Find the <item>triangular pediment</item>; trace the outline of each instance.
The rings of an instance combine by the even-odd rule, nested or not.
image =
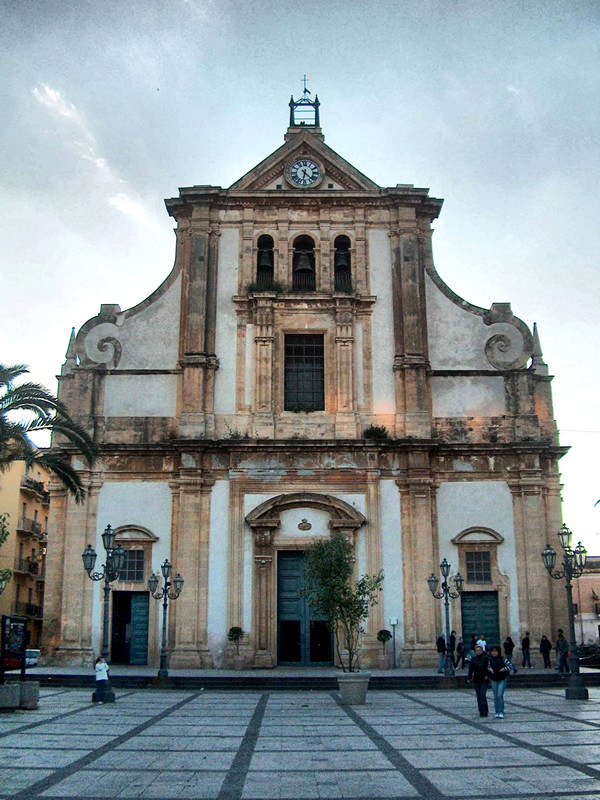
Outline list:
[[[339,191],[362,192],[380,191],[380,187],[339,155],[322,141],[322,137],[315,133],[315,129],[299,129],[295,132],[287,135],[285,143],[229,187],[229,192],[298,191],[305,193]],[[295,186],[289,179],[290,166],[302,159],[309,159],[317,164],[321,172],[319,182],[312,186]]]

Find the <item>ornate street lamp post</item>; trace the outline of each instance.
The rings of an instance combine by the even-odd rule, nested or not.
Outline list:
[[[110,524],[108,524],[102,535],[103,546],[106,552],[106,557],[102,572],[95,572],[94,568],[97,557],[95,550],[88,544],[82,556],[84,568],[91,580],[96,581],[104,580],[103,613],[102,656],[108,662],[109,654],[108,636],[109,628],[109,609],[110,583],[117,579],[125,564],[126,552],[123,548],[114,546],[115,534]]]
[[[172,581],[169,580],[172,566],[166,558],[164,562],[161,566],[161,570],[163,578],[163,586],[159,591],[158,588],[160,581],[160,576],[153,572],[148,581],[148,588],[153,597],[158,600],[163,599],[162,634],[160,657],[160,665],[158,673],[158,679],[164,679],[168,677],[167,649],[167,612],[169,600],[176,600],[179,596],[183,587],[184,580],[178,572]]]
[[[97,555],[96,551],[88,544],[82,555],[84,569],[92,581],[104,581],[103,608],[102,651],[101,655],[107,663],[109,656],[108,634],[109,630],[109,611],[110,583],[118,579],[120,571],[124,568],[126,552],[123,548],[114,546],[115,534],[110,524],[108,524],[102,535],[103,546],[106,552],[105,562],[101,572],[94,572]],[[105,702],[111,702],[115,700],[109,681],[105,693]]]
[[[450,650],[450,635],[449,600],[458,598],[462,591],[464,583],[464,579],[458,571],[453,579],[454,587],[455,591],[451,589],[448,580],[451,566],[445,557],[440,565],[440,569],[442,576],[442,581],[439,592],[436,590],[439,584],[439,580],[433,572],[427,580],[430,591],[435,598],[444,600],[445,614],[445,631],[446,647],[444,663],[444,674],[446,677],[455,675],[454,664],[452,654]]]
[[[548,544],[542,553],[542,559],[545,567],[552,578],[557,579],[564,578],[567,597],[567,606],[569,626],[570,652],[569,659],[570,677],[569,684],[565,690],[565,698],[570,699],[588,699],[589,694],[579,670],[579,657],[577,651],[572,593],[572,580],[579,577],[583,572],[587,558],[587,551],[580,541],[573,550],[571,546],[572,532],[564,523],[558,533],[563,553],[562,569],[554,570],[557,554],[555,550]]]

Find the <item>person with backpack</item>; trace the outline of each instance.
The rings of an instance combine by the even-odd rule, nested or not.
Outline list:
[[[504,719],[504,695],[507,683],[507,679],[510,673],[514,669],[513,665],[508,658],[502,656],[500,645],[494,645],[491,649],[491,653],[488,659],[488,672],[493,690],[495,714],[496,718]]]

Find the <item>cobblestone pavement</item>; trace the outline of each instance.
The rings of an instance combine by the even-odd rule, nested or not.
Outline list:
[[[114,704],[92,705],[88,689],[42,688],[38,710],[0,713],[0,800],[112,800],[116,798],[259,800],[286,798],[293,800],[348,798],[355,800],[474,798],[508,800],[523,798],[577,800],[600,800],[600,689],[591,688],[589,702],[566,701],[562,689],[515,689],[508,687],[505,719],[479,718],[473,690],[370,691],[366,706],[340,707],[337,692],[276,691],[272,692],[121,690]]]

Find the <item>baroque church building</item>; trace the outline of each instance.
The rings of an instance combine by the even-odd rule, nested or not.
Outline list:
[[[100,652],[103,626],[102,586],[87,579],[80,555],[90,543],[103,561],[102,532],[109,523],[126,552],[125,567],[111,586],[108,633],[112,662],[158,665],[162,606],[148,593],[147,580],[167,558],[186,581],[180,596],[169,604],[169,665],[173,668],[216,668],[231,665],[235,651],[226,636],[233,625],[243,628],[240,652],[247,667],[332,664],[331,634],[312,614],[302,593],[303,551],[313,542],[340,530],[353,543],[357,575],[385,571],[381,602],[371,609],[362,639],[361,666],[376,666],[381,647],[376,633],[394,623],[398,665],[415,666],[436,664],[435,641],[443,627],[442,603],[432,597],[426,580],[445,557],[465,579],[462,595],[451,603],[451,627],[467,638],[481,632],[490,643],[529,630],[534,641],[565,623],[563,595],[545,571],[540,554],[561,525],[558,461],[563,454],[553,417],[550,378],[535,331],[514,315],[508,302],[481,309],[456,295],[441,279],[433,264],[431,226],[443,202],[411,184],[380,187],[325,144],[319,120],[319,103],[306,93],[290,103],[290,122],[282,145],[227,189],[203,184],[181,189],[165,206],[177,225],[174,269],[147,299],[127,311],[108,303],[73,336],[59,380],[59,397],[99,444],[102,456],[88,473],[64,444],[64,452],[80,467],[89,492],[85,503],[77,506],[60,485],[52,485],[44,628],[46,653],[55,664],[88,664]]]

